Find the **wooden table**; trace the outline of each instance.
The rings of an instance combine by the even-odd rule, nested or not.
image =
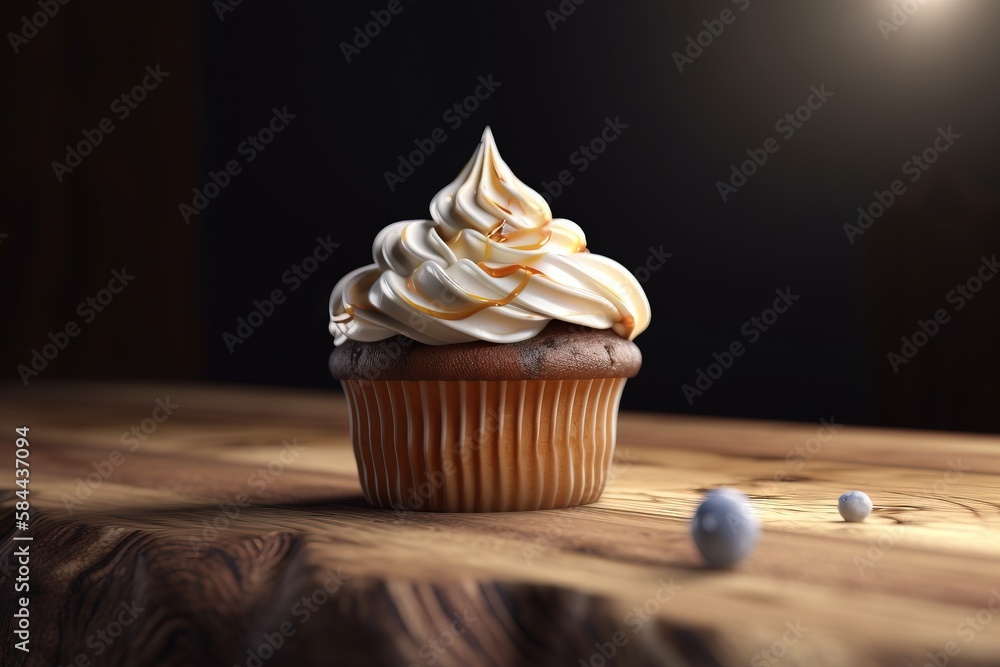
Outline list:
[[[370,509],[361,497],[342,397],[338,393],[228,387],[41,383],[29,389],[6,386],[0,410],[6,435],[3,487],[3,665],[752,665],[925,665],[983,665],[1000,665],[1000,437],[626,414],[621,418],[615,473],[600,502],[588,507],[542,512],[474,515],[402,513]],[[756,551],[734,571],[705,570],[689,537],[688,522],[703,492],[723,484],[749,493],[765,527]],[[10,624],[15,608],[13,542],[14,426],[30,425],[30,528],[30,579],[31,659],[14,649]],[[869,492],[877,508],[865,524],[846,524],[836,512],[837,495],[853,487]]]

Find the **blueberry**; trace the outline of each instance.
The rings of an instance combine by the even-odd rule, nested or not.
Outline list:
[[[845,520],[849,522],[862,522],[871,513],[873,506],[871,499],[868,495],[860,491],[850,491],[841,495],[838,501],[838,511]]]
[[[760,532],[760,522],[748,498],[742,493],[734,489],[720,488],[709,492],[698,508],[692,521],[692,535],[696,545],[708,565],[715,568],[727,568],[746,557],[754,547]]]

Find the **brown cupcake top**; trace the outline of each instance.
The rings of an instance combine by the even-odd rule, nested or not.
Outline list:
[[[442,346],[426,345],[402,336],[397,336],[377,342],[348,341],[334,350],[330,357],[329,364],[332,375],[339,380],[511,380],[626,378],[635,376],[641,365],[641,354],[637,346],[610,330],[597,330],[553,320],[539,334],[525,341],[502,344],[479,341]]]

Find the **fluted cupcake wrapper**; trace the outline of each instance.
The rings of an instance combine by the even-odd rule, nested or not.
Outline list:
[[[479,512],[554,509],[593,503],[600,497],[614,453],[618,408],[625,378],[603,378],[590,380],[445,381],[343,380],[342,384],[349,403],[351,436],[365,497],[372,505],[404,511]]]

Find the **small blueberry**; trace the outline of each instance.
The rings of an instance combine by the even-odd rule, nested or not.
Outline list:
[[[852,522],[862,522],[871,512],[873,507],[873,503],[868,495],[860,491],[855,490],[844,493],[839,497],[838,504],[838,510],[845,521]]]
[[[746,557],[754,547],[760,532],[760,522],[749,500],[743,493],[731,488],[719,488],[709,492],[698,508],[692,521],[692,535],[698,549],[709,566],[716,568],[727,568]]]

